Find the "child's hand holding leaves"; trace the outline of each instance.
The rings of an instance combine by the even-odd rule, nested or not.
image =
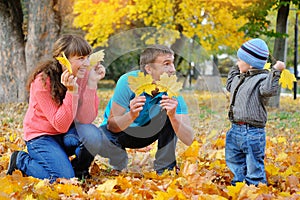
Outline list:
[[[279,80],[279,84],[281,84],[281,87],[284,88],[288,88],[290,90],[294,89],[293,88],[293,82],[297,81],[296,80],[295,76],[289,70],[285,69],[285,65],[284,62],[280,61],[276,61],[275,65],[273,67],[274,69],[282,71],[281,72],[280,78]],[[265,67],[263,68],[270,70],[271,64],[272,63],[266,63]]]

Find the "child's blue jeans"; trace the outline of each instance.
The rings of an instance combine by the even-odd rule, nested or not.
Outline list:
[[[229,168],[234,176],[233,180],[231,182],[234,186],[237,182],[241,182],[245,181],[248,185],[252,184],[257,186],[260,182],[267,184],[265,169],[264,164],[265,150],[266,142],[265,135],[266,137],[265,128],[259,128],[251,126],[247,124],[243,125],[232,124],[231,129],[227,133],[226,138],[225,155],[226,159],[226,163]]]

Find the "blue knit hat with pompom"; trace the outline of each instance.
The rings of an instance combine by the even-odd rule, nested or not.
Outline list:
[[[268,59],[269,53],[268,47],[266,43],[262,40],[258,38],[254,38],[256,39],[252,39],[246,42],[238,49],[237,54],[238,58],[243,61],[255,68],[258,69],[263,69]]]

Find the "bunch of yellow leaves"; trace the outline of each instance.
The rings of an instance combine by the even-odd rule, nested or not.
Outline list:
[[[176,75],[173,75],[169,76],[169,75],[165,73],[160,76],[160,80],[155,82],[155,84],[150,74],[144,75],[144,73],[143,72],[139,72],[137,77],[131,76],[128,77],[128,81],[130,89],[138,96],[144,92],[150,95],[152,95],[152,91],[158,89],[158,92],[166,92],[170,97],[177,96],[180,89],[182,89],[182,83],[178,82],[177,83],[177,79]]]
[[[293,82],[296,82],[296,78],[295,78],[294,74],[292,74],[289,70],[285,69],[281,72],[280,80],[279,78],[279,85],[280,83],[282,88],[286,88],[290,90],[294,89],[293,88]],[[264,69],[266,69],[270,70],[271,64],[272,63],[266,63],[264,67]]]
[[[177,83],[177,79],[176,75],[173,75],[169,76],[169,75],[165,73],[160,76],[160,80],[156,82],[157,87],[159,90],[159,92],[167,92],[170,97],[177,96],[180,89],[182,89],[182,83],[178,82]]]
[[[128,81],[130,89],[138,96],[144,92],[150,95],[152,95],[151,92],[156,89],[156,87],[153,83],[153,81],[152,76],[148,74],[146,75],[145,76],[143,72],[139,72],[137,77],[131,76],[128,77]]]
[[[72,69],[71,64],[65,55],[63,51],[62,53],[62,57],[56,57],[56,58],[60,63],[61,64],[67,68],[70,73],[72,73]]]

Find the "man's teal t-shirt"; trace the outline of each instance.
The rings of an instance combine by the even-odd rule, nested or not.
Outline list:
[[[128,81],[128,76],[133,76],[137,77],[139,70],[135,70],[122,75],[118,81],[113,95],[105,109],[103,121],[101,125],[106,125],[110,112],[111,107],[113,102],[114,102],[126,109],[126,112],[129,112],[130,108],[129,106],[130,102],[135,96],[134,92],[129,88]],[[161,110],[160,104],[161,96],[168,93],[164,92],[158,94],[154,97],[145,93],[140,94],[146,96],[146,101],[142,111],[141,111],[139,115],[136,119],[129,127],[133,127],[142,126],[148,122],[153,118],[158,115]],[[187,106],[182,96],[176,97],[178,104],[176,111],[177,114],[188,114]]]

